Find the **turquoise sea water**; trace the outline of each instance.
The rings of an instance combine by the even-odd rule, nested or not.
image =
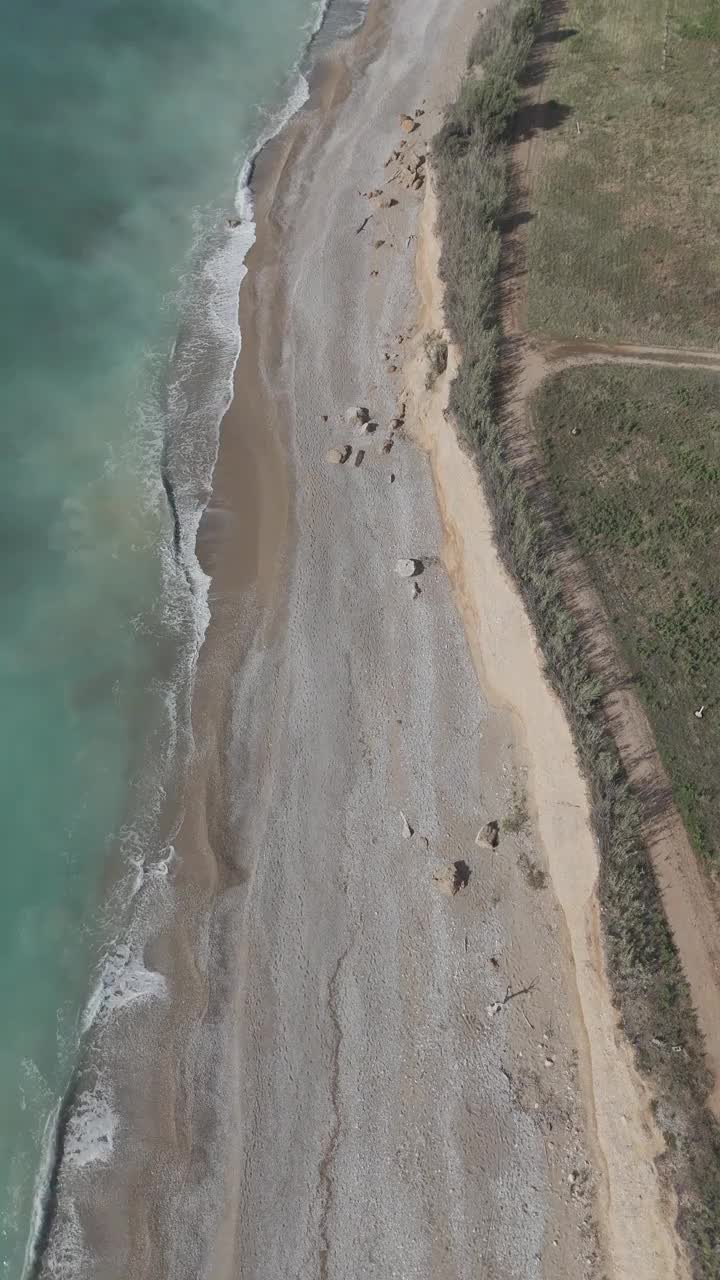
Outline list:
[[[118,918],[118,896],[143,872],[162,869],[167,853],[155,821],[173,772],[193,661],[204,623],[204,584],[193,558],[194,531],[207,488],[237,347],[236,297],[248,229],[228,230],[243,160],[298,85],[297,62],[320,15],[320,0],[101,0],[8,0],[0,49],[0,131],[4,192],[0,217],[0,421],[2,430],[0,587],[1,803],[5,823],[0,886],[0,1254],[4,1275],[22,1275],[45,1129],[72,1069],[84,1012],[102,950]],[[161,479],[161,465],[170,470],[182,523],[182,565],[173,556],[173,528]],[[126,978],[119,999],[144,990]]]

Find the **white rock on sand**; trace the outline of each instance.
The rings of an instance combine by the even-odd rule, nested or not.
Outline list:
[[[413,578],[420,570],[420,563],[414,559],[400,559],[396,561],[395,572],[399,577],[406,579]]]
[[[346,413],[346,421],[351,425],[364,425],[369,421],[370,415],[368,408],[363,406],[353,406],[348,409]]]

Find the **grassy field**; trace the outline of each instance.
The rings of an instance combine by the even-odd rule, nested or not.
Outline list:
[[[540,170],[531,190],[529,329],[558,336],[598,337],[671,345],[717,347],[720,306],[720,8],[719,0],[569,0],[553,48],[554,66],[543,89],[543,100],[553,99],[559,105],[553,116],[562,123],[544,135]]]
[[[710,868],[720,870],[720,585],[717,572],[720,561],[720,378],[709,373],[615,366],[571,370],[547,380],[535,401],[535,417],[556,494],[566,523],[583,552],[645,706],[692,841]],[[702,704],[707,706],[701,721],[693,714]]]

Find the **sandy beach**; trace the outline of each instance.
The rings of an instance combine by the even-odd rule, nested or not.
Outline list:
[[[202,655],[194,708],[196,754],[177,849],[174,912],[152,958],[167,977],[171,998],[162,1017],[141,1011],[121,1065],[126,1119],[113,1169],[74,1189],[84,1230],[99,1255],[101,1280],[390,1280],[529,1280],[533,1277],[671,1277],[683,1275],[654,1162],[661,1149],[647,1099],[618,1030],[605,982],[594,896],[597,861],[569,730],[546,683],[521,604],[497,560],[478,482],[443,413],[453,365],[430,394],[424,384],[423,334],[443,325],[431,192],[404,187],[388,158],[405,138],[405,154],[425,152],[462,72],[478,11],[465,0],[377,0],[362,31],[322,58],[307,107],[260,158],[256,174],[258,236],[240,295],[243,347],[199,548],[213,580],[211,625]],[[441,893],[432,875],[459,863],[467,883],[454,898]],[[408,556],[422,561],[418,596],[394,568]],[[351,405],[366,405],[377,430],[366,433],[345,418]],[[501,824],[498,848],[477,847],[475,835],[490,820]],[[407,408],[389,453],[382,448],[403,399]],[[350,445],[345,465],[327,462],[328,451]],[[400,128],[403,112],[417,121],[411,134]]]

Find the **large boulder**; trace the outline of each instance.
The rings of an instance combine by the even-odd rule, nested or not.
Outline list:
[[[414,577],[420,572],[422,567],[421,562],[414,559],[397,559],[395,567],[396,575],[402,578],[409,579]]]
[[[369,421],[370,415],[369,410],[363,406],[353,406],[346,411],[346,421],[353,425],[357,424],[362,425]]]
[[[493,820],[488,822],[478,832],[475,841],[476,846],[495,849],[499,842],[499,825],[497,821]]]
[[[327,451],[325,456],[328,463],[335,465],[343,465],[348,459],[352,451],[350,445],[345,445],[340,448],[333,448]]]
[[[436,869],[433,873],[432,878],[433,882],[439,891],[447,896],[452,897],[468,885],[470,877],[470,869],[464,861],[459,860]]]

